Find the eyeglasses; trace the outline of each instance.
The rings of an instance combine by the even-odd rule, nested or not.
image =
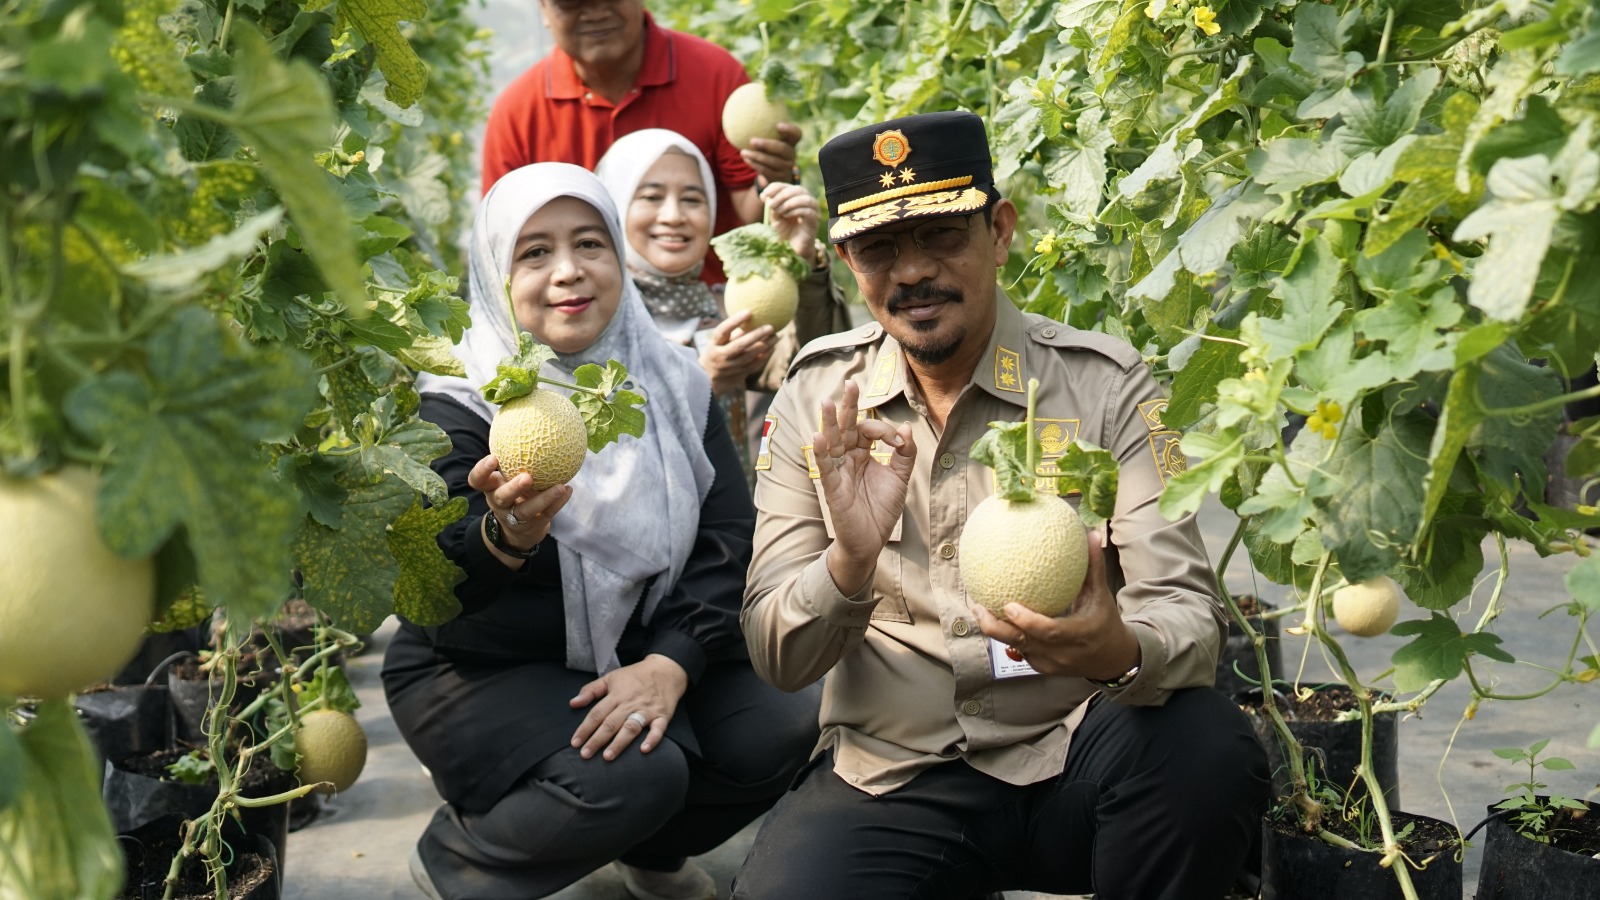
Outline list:
[[[932,259],[945,259],[958,255],[969,246],[971,238],[971,215],[954,217],[944,217],[925,222],[910,229],[890,232],[876,231],[844,241],[840,245],[845,261],[856,272],[866,275],[877,274],[888,270],[900,255],[901,235],[909,235],[912,241],[923,254]]]

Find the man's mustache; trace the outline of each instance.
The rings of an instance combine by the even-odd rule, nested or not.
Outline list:
[[[965,302],[960,290],[927,282],[922,282],[914,285],[904,286],[896,290],[889,299],[887,308],[890,313],[897,312],[902,306],[911,305],[915,302],[940,301],[955,303]]]

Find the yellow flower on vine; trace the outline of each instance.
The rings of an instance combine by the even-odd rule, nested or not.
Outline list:
[[[1312,432],[1319,435],[1325,439],[1332,440],[1337,436],[1338,432],[1336,425],[1343,417],[1342,407],[1335,401],[1318,400],[1314,413],[1307,418],[1306,425]]]
[[[1034,252],[1041,254],[1046,254],[1052,252],[1055,248],[1056,235],[1052,232],[1042,235],[1034,247]]]
[[[1220,32],[1220,26],[1216,24],[1216,14],[1210,7],[1202,5],[1193,8],[1193,19],[1195,26],[1207,36],[1214,36]]]

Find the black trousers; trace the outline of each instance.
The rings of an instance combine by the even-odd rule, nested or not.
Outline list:
[[[761,682],[748,665],[712,666],[680,705],[677,716],[690,716],[702,753],[690,754],[668,738],[648,754],[639,753],[637,740],[614,760],[584,759],[571,747],[544,758],[492,807],[482,812],[467,812],[448,804],[439,808],[417,845],[434,885],[448,900],[526,900],[549,895],[616,859],[646,869],[676,870],[686,857],[709,852],[770,808],[801,768],[816,740],[820,685],[787,695]]]
[[[1269,781],[1266,757],[1243,713],[1226,697],[1208,688],[1176,691],[1165,706],[1131,708],[1100,698],[1074,735],[1063,774],[1028,786],[1012,786],[957,761],[934,766],[900,789],[877,798],[854,788],[833,773],[831,753],[814,760],[767,818],[735,883],[734,897],[759,900],[811,900],[822,897],[885,900],[966,900],[986,892],[1023,889],[1055,893],[1094,893],[1098,900],[1219,900],[1232,886],[1268,803]]]

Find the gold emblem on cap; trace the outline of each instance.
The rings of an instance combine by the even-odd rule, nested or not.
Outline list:
[[[1162,416],[1169,402],[1165,399],[1156,399],[1138,403],[1138,409],[1148,428],[1152,433],[1163,430]]]
[[[913,150],[902,130],[894,129],[876,135],[873,145],[873,159],[884,166],[899,167]]]

